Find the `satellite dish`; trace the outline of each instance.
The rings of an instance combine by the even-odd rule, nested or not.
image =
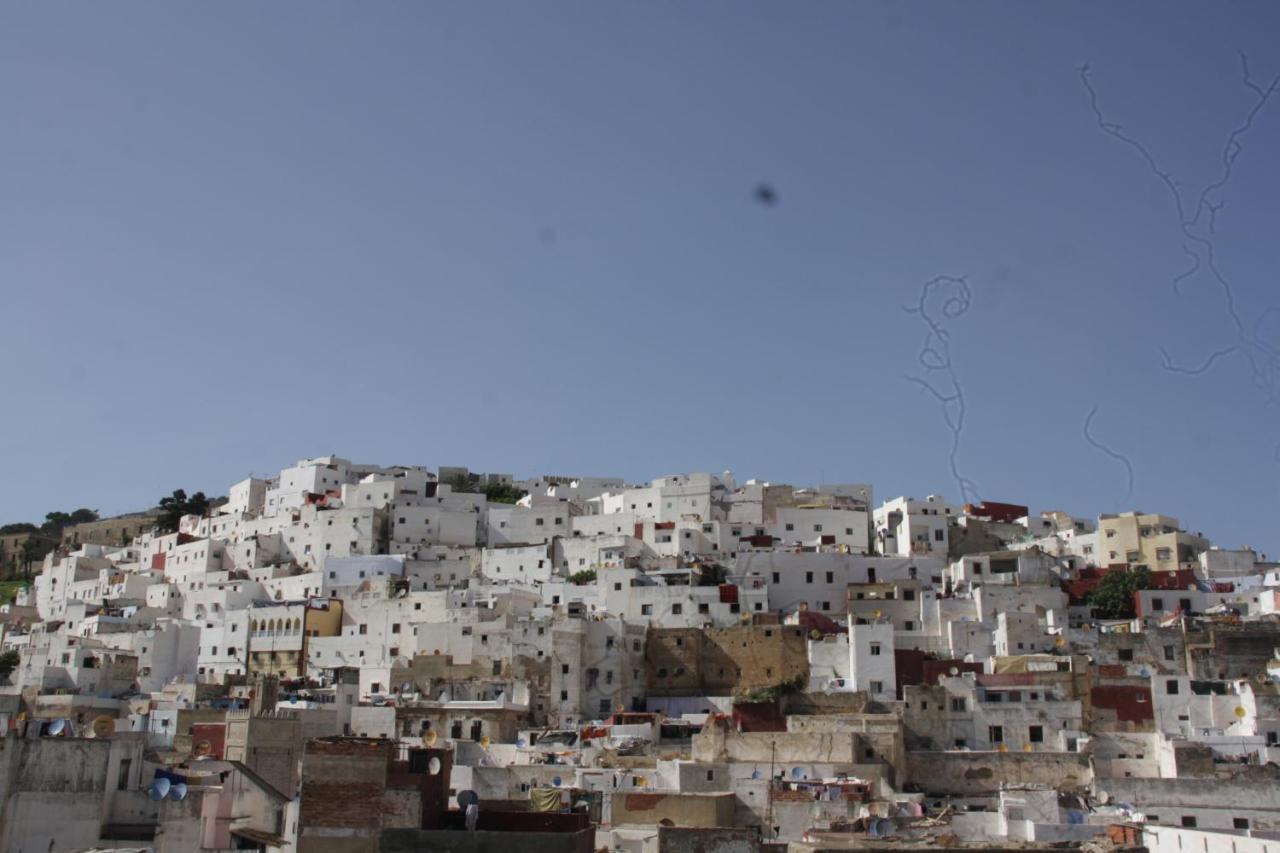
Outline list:
[[[1007,753],[1009,750],[1008,745],[1001,743],[998,748],[998,752]]]
[[[479,739],[479,744],[482,748],[486,749],[491,745],[491,740],[488,735],[484,735]]]
[[[562,784],[562,780],[560,776],[556,776],[552,778],[552,783],[554,787],[560,787]]]
[[[212,754],[213,748],[211,742],[207,740],[201,740],[194,745],[194,755],[198,758],[204,758],[209,756]]]
[[[882,613],[881,609],[877,609],[873,611],[873,617],[877,619],[881,617]]]
[[[92,726],[92,732],[96,738],[106,738],[114,733],[114,722],[112,718],[106,715],[102,715],[94,719]]]
[[[428,762],[428,771],[430,775],[438,775],[443,767],[440,760],[437,756],[432,756]]]
[[[152,784],[149,790],[150,799],[157,801],[163,800],[169,793],[172,786],[171,781],[167,778],[162,777],[156,779]]]
[[[886,818],[881,818],[874,821],[875,830],[875,834],[881,837],[891,835],[896,832],[896,824],[893,820]]]
[[[615,706],[615,713],[622,713],[626,710],[624,704],[619,704]]]
[[[1150,678],[1150,673],[1146,668],[1140,669],[1140,676],[1144,678]]]
[[[516,741],[516,747],[520,748],[526,747],[527,743],[524,738],[518,738]]]
[[[57,719],[48,725],[47,733],[51,736],[58,736],[65,730],[67,722],[65,719]]]
[[[187,784],[179,782],[171,785],[169,793],[169,798],[175,801],[180,801],[184,799],[188,792],[188,788]]]
[[[802,768],[798,767],[794,767],[791,772],[792,779],[799,780],[804,777],[804,772]]]
[[[434,730],[429,730],[422,738],[424,744],[429,747],[434,746],[438,739],[438,733]]]
[[[954,677],[958,675],[959,671],[958,667],[953,666],[949,668],[949,674]]]
[[[1237,706],[1234,710],[1234,715],[1238,718],[1242,719],[1248,714],[1245,708],[1241,706]]]
[[[1066,645],[1066,640],[1062,635],[1058,635],[1054,641],[1055,646],[1062,647]]]
[[[1033,751],[1032,743],[1027,743],[1023,745],[1022,750],[1023,751],[1028,753]]]
[[[468,806],[479,802],[479,798],[475,791],[469,789],[458,792],[456,799],[461,809],[465,811]]]
[[[751,779],[755,780],[759,780],[762,776],[761,772],[757,769],[753,770],[751,775]]]
[[[1110,795],[1106,790],[1101,790],[1097,792],[1097,798],[1099,803],[1105,805],[1110,802]]]

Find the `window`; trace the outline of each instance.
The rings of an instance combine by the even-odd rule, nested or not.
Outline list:
[[[598,705],[598,710],[601,715],[608,714],[610,710],[610,699],[600,699]]]
[[[814,524],[813,527],[815,533],[819,533],[823,532],[823,524]]]
[[[672,614],[678,615],[682,614],[682,604],[676,603],[671,605],[671,610]]]
[[[961,697],[953,697],[951,700],[950,706],[952,712],[964,712],[966,709],[966,700]]]
[[[652,615],[652,604],[643,604],[641,607],[641,614],[645,616]]]
[[[1122,648],[1118,650],[1118,657],[1120,661],[1128,662],[1133,660],[1133,650],[1130,648]]]
[[[1043,743],[1044,739],[1043,732],[1043,727],[1038,725],[1033,725],[1029,727],[1028,734],[1028,740],[1032,743]]]
[[[989,726],[989,738],[991,743],[996,744],[1003,743],[1003,726]]]
[[[1160,611],[1164,610],[1164,603],[1162,598],[1156,597],[1151,600],[1152,609],[1156,611]]]
[[[904,622],[903,631],[915,631],[915,625],[914,621],[909,620]]]
[[[825,580],[828,585],[834,582],[834,572],[829,571],[825,573]]]
[[[1181,818],[1181,826],[1185,828],[1195,828],[1197,825],[1197,820],[1195,816],[1187,815],[1183,815]]]
[[[1178,681],[1175,679],[1170,679],[1166,681],[1166,695],[1177,695],[1179,691],[1178,688]]]
[[[805,574],[805,582],[809,584],[813,584],[814,573],[811,571],[807,571]]]
[[[870,682],[870,692],[874,694],[882,693],[884,690],[883,682],[874,680]]]
[[[706,770],[706,781],[710,782],[715,781],[715,770]]]
[[[785,530],[788,531],[793,531],[794,529],[794,524],[792,523],[786,523],[785,526]]]
[[[357,632],[361,635],[367,635],[367,624],[360,624]]]
[[[943,542],[945,538],[945,531],[941,529],[936,529],[934,532],[934,540],[937,542]]]
[[[535,518],[535,526],[544,526],[544,519],[540,517]]]
[[[873,656],[877,656],[881,655],[881,643],[870,643],[870,654]]]
[[[903,601],[914,601],[916,597],[916,590],[908,589],[903,591]]]
[[[1233,829],[1246,830],[1250,828],[1250,823],[1248,818],[1237,818],[1233,818]]]
[[[401,631],[401,623],[393,623],[391,627],[391,634],[399,634]]]
[[[1167,645],[1163,647],[1164,659],[1167,661],[1174,661],[1175,647],[1171,645]]]

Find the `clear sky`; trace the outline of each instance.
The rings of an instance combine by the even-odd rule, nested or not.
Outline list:
[[[776,2],[307,3],[4,3],[0,18],[0,521],[26,520],[84,505],[108,513],[144,508],[176,487],[222,494],[232,481],[322,453],[387,464],[465,464],[475,470],[627,476],[708,469],[795,483],[871,481],[879,499],[938,492],[1092,515],[1134,508],[1174,515],[1228,547],[1248,543],[1280,557],[1279,387],[1280,305],[1280,94],[1257,110],[1219,191],[1213,232],[1196,198],[1223,175],[1223,148],[1280,74],[1280,7],[1275,4]],[[920,364],[931,317],[949,334],[950,371]],[[1190,226],[1140,150],[1108,133],[1118,123],[1176,181]],[[924,315],[907,312],[935,276],[963,277],[971,299],[942,311],[960,284],[930,288]],[[958,399],[944,407],[909,375],[963,396],[965,420],[953,434]],[[1088,62],[1103,127],[1079,73]],[[761,182],[777,190],[772,206],[753,196]],[[1208,248],[1228,288],[1208,274]]]

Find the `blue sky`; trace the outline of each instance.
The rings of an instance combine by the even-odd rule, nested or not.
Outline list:
[[[4,381],[2,520],[22,520],[84,505],[115,513],[144,507],[177,486],[222,494],[229,482],[323,452],[369,461],[646,478],[680,470],[713,470],[799,483],[869,480],[881,496],[961,493],[949,466],[952,438],[937,402],[913,383],[927,326],[905,310],[934,276],[964,276],[973,296],[966,313],[947,320],[952,365],[967,407],[955,464],[981,497],[1088,515],[1134,508],[1171,514],[1229,547],[1247,543],[1280,555],[1280,413],[1238,349],[1195,376],[1162,369],[1160,347],[1190,367],[1239,342],[1218,282],[1202,274],[1170,287],[1189,262],[1172,197],[1137,152],[1100,130],[1078,71],[1087,62],[1105,119],[1141,141],[1191,198],[1221,173],[1223,144],[1258,99],[1241,80],[1240,51],[1262,89],[1280,72],[1280,8],[1267,4],[551,3],[5,4],[0,17],[0,355]],[[1220,193],[1213,248],[1256,356],[1280,345],[1279,268],[1280,96],[1258,112]],[[1091,435],[1133,465],[1132,496],[1124,465],[1086,442],[1081,424],[1095,405]],[[759,182],[777,188],[774,207],[752,199]]]

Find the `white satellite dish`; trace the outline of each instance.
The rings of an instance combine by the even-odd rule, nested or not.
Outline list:
[[[188,787],[186,783],[179,782],[171,785],[169,795],[170,799],[177,801],[183,800],[186,796],[188,792]]]
[[[429,760],[428,765],[428,771],[430,775],[438,775],[441,771],[442,767],[440,759],[433,755]]]
[[[169,793],[172,786],[171,780],[162,777],[155,780],[152,784],[149,790],[150,799],[157,801],[163,800]]]
[[[57,719],[50,723],[47,731],[49,735],[54,736],[60,735],[65,729],[68,722],[64,719]]]

